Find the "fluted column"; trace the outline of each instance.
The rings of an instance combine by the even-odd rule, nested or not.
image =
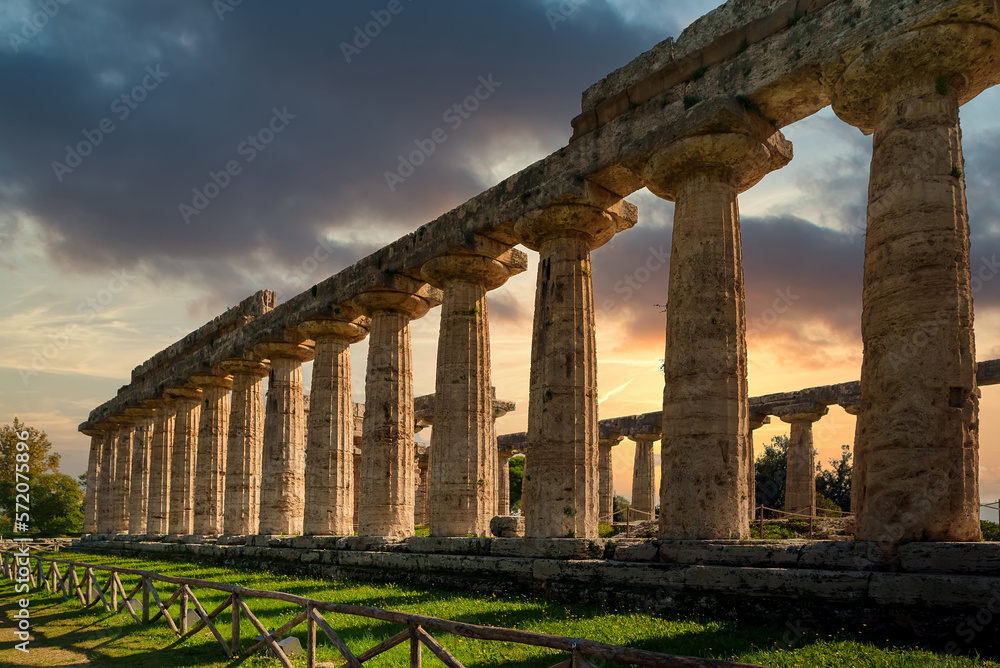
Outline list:
[[[309,414],[307,424],[304,533],[319,535],[351,535],[353,531],[354,498],[353,453],[353,403],[351,397],[351,363],[349,346],[367,336],[369,324],[367,317],[345,313],[343,319],[311,320],[298,326],[299,332],[315,341],[315,356],[312,371]]]
[[[136,420],[133,439],[132,460],[130,479],[129,504],[129,526],[128,533],[134,535],[145,534],[147,530],[147,519],[149,491],[149,466],[153,426],[154,408],[125,408],[125,413]]]
[[[365,408],[361,452],[361,481],[358,534],[399,538],[413,535],[415,468],[413,453],[414,424],[411,357],[410,320],[425,315],[430,303],[418,296],[396,291],[373,291],[358,296],[354,301],[359,309],[371,318],[371,327],[366,376]]]
[[[636,519],[650,521],[655,520],[655,473],[653,443],[661,438],[657,432],[652,434],[637,434],[629,437],[636,445],[633,472],[631,509],[636,512]]]
[[[299,535],[303,529],[305,486],[305,420],[301,364],[313,357],[313,350],[306,345],[287,342],[266,342],[256,345],[253,351],[261,357],[269,359],[271,367],[265,404],[265,414],[261,480],[259,533],[265,535]]]
[[[425,526],[429,524],[430,502],[430,482],[429,478],[430,460],[429,447],[417,444],[414,450],[416,471],[416,478],[414,500],[414,522],[416,526]]]
[[[980,22],[930,25],[882,42],[850,62],[831,90],[834,111],[845,121],[874,136],[866,233],[862,323],[864,350],[861,377],[860,427],[854,478],[858,539],[901,543],[917,540],[946,541],[980,541],[978,475],[978,400],[970,282],[969,231],[958,107],[999,80],[1000,32]]]
[[[92,534],[98,532],[99,482],[103,450],[104,432],[98,429],[86,429],[81,432],[92,438],[88,457],[87,482],[84,509],[84,534]]]
[[[227,443],[223,529],[223,533],[229,535],[250,535],[258,532],[264,421],[263,377],[269,374],[269,366],[258,361],[247,359],[232,359],[221,362],[220,367],[224,372],[232,375],[231,405]]]
[[[748,426],[744,290],[737,194],[760,180],[767,172],[786,163],[791,158],[791,147],[767,121],[734,105],[705,120],[704,134],[693,134],[664,147],[650,159],[643,172],[646,185],[656,195],[676,202],[674,218],[667,310],[659,535],[663,538],[688,539],[748,538],[747,456]]]
[[[749,416],[749,435],[747,441],[747,481],[748,515],[751,522],[757,515],[756,488],[756,479],[755,452],[753,432],[764,424],[770,424],[770,417],[764,413],[756,412],[752,412]]]
[[[135,422],[134,418],[123,415],[110,417],[111,422],[116,425],[115,444],[115,461],[114,476],[112,484],[112,513],[111,532],[124,534],[129,532],[129,520],[131,480],[132,452]]]
[[[113,496],[117,427],[108,421],[98,426],[103,430],[101,464],[97,489],[97,517],[98,533],[107,534],[113,531]]]
[[[603,524],[613,524],[614,518],[614,492],[613,469],[613,457],[612,448],[620,443],[623,439],[622,434],[615,434],[599,440],[599,460],[598,464],[599,472],[599,521]]]
[[[788,444],[784,510],[787,512],[814,515],[816,507],[816,487],[815,482],[816,472],[812,430],[812,424],[828,413],[826,406],[820,405],[799,406],[792,411],[784,411],[776,414],[785,422],[791,424]]]
[[[430,534],[434,536],[489,536],[489,521],[496,510],[495,492],[497,471],[496,444],[494,425],[487,292],[504,284],[510,275],[508,268],[497,260],[477,255],[457,254],[437,257],[424,265],[421,275],[432,285],[442,290],[441,321],[438,341],[434,428],[430,439],[434,463],[430,470]]]
[[[498,472],[497,473],[497,505],[496,514],[505,516],[510,514],[510,497],[509,460],[514,455],[514,451],[506,451],[498,450],[497,455]]]
[[[569,203],[553,205],[519,220],[514,230],[524,245],[539,252],[532,339],[527,440],[528,453],[523,488],[523,505],[526,537],[563,537],[596,538],[598,534],[598,460],[597,368],[593,294],[590,252],[610,240],[615,233],[634,224],[636,211],[628,206],[620,207],[620,215],[588,204]]]
[[[860,397],[856,396],[841,404],[842,408],[850,415],[855,416],[856,419],[854,439],[852,445],[852,484],[850,504],[850,513],[856,514],[858,506],[858,501],[856,496],[859,492],[860,486],[855,482],[855,478],[860,470],[864,468],[864,464],[859,462],[859,450],[860,420],[858,419],[860,410]]]
[[[230,394],[233,382],[228,376],[209,373],[201,373],[192,376],[190,382],[203,391],[201,412],[199,417],[198,444],[194,493],[194,508],[193,531],[195,535],[214,536],[222,534],[226,462],[226,445],[230,412]]]
[[[197,441],[202,392],[188,387],[172,387],[166,389],[167,395],[176,400],[176,409],[174,425],[173,450],[171,454],[170,467],[169,533],[177,535],[191,535],[193,531],[194,507],[194,478],[196,470]]]
[[[147,514],[146,533],[150,535],[166,535],[169,531],[170,469],[174,434],[176,405],[173,399],[165,397],[148,400],[147,404],[155,409],[149,468],[149,492],[147,506]]]

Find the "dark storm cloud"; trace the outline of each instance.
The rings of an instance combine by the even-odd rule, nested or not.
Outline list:
[[[477,194],[482,188],[463,165],[462,157],[497,139],[514,139],[512,128],[554,150],[566,141],[583,89],[665,36],[624,26],[603,3],[583,6],[553,31],[541,3],[530,2],[402,2],[402,10],[348,63],[342,48],[387,2],[244,2],[220,19],[211,3],[95,2],[64,5],[39,35],[14,52],[5,39],[0,54],[0,215],[20,212],[41,224],[50,254],[70,271],[91,271],[143,262],[157,273],[212,286],[226,302],[264,286],[253,278],[278,278],[305,260],[320,238],[337,238],[343,253],[332,255],[315,275],[321,279],[373,249],[377,241],[396,238]],[[382,176],[438,126],[449,130],[448,141],[392,193]],[[502,84],[457,130],[443,123],[442,111],[475,92],[480,75]],[[77,161],[64,147],[83,141],[96,145]],[[248,138],[270,128],[274,139],[258,150]],[[199,200],[193,189],[214,192],[212,172],[219,195]],[[181,204],[205,210],[182,217]]]

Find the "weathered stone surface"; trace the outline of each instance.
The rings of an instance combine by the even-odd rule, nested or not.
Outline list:
[[[761,568],[744,568],[728,566],[700,565],[685,569],[684,585],[689,588],[716,591],[739,591],[743,595],[783,596],[799,598],[812,598],[845,602],[855,602],[864,600],[868,589],[869,572],[832,572],[808,569]]]
[[[897,552],[899,567],[902,571],[917,573],[961,573],[969,575],[995,575],[1000,573],[1000,543],[994,541],[977,543],[938,543],[916,542],[900,546]]]
[[[364,316],[345,310],[340,320],[328,319],[311,320],[298,327],[299,332],[315,340],[315,357],[312,372],[309,416],[307,420],[307,430],[304,532],[308,534],[329,535],[353,534],[354,498],[353,452],[354,448],[353,403],[351,399],[351,363],[349,346],[367,336],[370,321]]]
[[[623,436],[619,434],[608,438],[600,437],[598,443],[598,470],[599,482],[598,486],[599,506],[599,523],[608,524],[613,523],[613,502],[614,498],[612,448],[623,440]]]
[[[492,518],[490,522],[490,531],[493,536],[503,538],[522,538],[524,535],[524,518],[520,515],[500,515]]]
[[[256,354],[271,361],[265,412],[261,480],[259,532],[263,534],[297,535],[302,533],[304,509],[305,425],[301,364],[314,355],[310,346],[282,341],[263,343],[255,347]]]
[[[112,532],[113,520],[113,498],[114,474],[116,454],[115,443],[116,431],[113,423],[108,422],[99,424],[103,431],[102,443],[101,447],[102,451],[100,475],[97,488],[98,492],[97,503],[97,531],[101,534],[108,534]]]
[[[440,553],[474,555],[482,555],[489,554],[492,539],[481,537],[409,537],[405,542],[409,550],[416,553]]]
[[[604,550],[604,542],[599,540],[578,539],[512,538],[494,538],[490,547],[490,551],[493,556],[528,557],[537,558],[580,559],[593,559],[603,556]]]
[[[92,438],[88,456],[87,479],[88,483],[85,498],[84,521],[84,533],[96,533],[98,529],[98,488],[100,484],[99,480],[101,473],[101,462],[103,450],[103,441],[104,431],[95,429],[89,429],[82,433]]]
[[[978,606],[974,603],[995,599],[994,606],[1000,601],[1000,580],[996,577],[957,575],[914,574],[900,573],[872,573],[868,593],[871,600],[878,604],[889,606],[920,606],[931,605],[945,607],[962,608],[973,613]]]
[[[816,515],[816,470],[812,431],[812,423],[828,413],[828,408],[818,404],[812,404],[791,410],[783,409],[776,412],[781,420],[791,425],[788,444],[784,511],[788,512],[809,515]]]
[[[135,535],[146,533],[149,491],[149,465],[151,449],[154,410],[147,408],[128,408],[124,413],[136,420],[133,435],[132,457],[128,503],[129,507],[129,516],[128,533]]]
[[[170,482],[171,460],[175,427],[176,407],[175,401],[167,396],[155,399],[148,400],[147,404],[155,409],[152,438],[150,449],[149,488],[146,529],[148,533],[161,535],[169,532]]]
[[[495,439],[487,292],[503,285],[512,273],[504,264],[492,258],[468,254],[452,254],[433,259],[422,268],[422,275],[430,284],[442,290],[443,298],[438,342],[434,426],[431,437],[430,498],[429,527],[432,536],[488,536],[490,519],[496,512],[497,447]]]
[[[597,399],[597,367],[590,251],[606,243],[618,232],[636,224],[636,209],[625,201],[610,201],[607,210],[590,205],[562,204],[520,220],[516,229],[524,244],[540,253],[536,289],[529,388],[528,447],[532,454],[526,460],[522,500],[526,537],[598,537]]]
[[[660,561],[668,563],[689,564],[707,564],[761,567],[793,567],[797,565],[802,547],[805,541],[784,541],[743,543],[732,541],[659,540]]]
[[[259,524],[261,476],[263,445],[264,420],[263,377],[269,374],[269,366],[256,360],[244,359],[225,360],[220,366],[223,371],[232,375],[231,408],[227,438],[226,470],[223,521],[223,533],[236,536],[257,534]]]
[[[754,117],[735,118],[721,113],[698,133],[666,146],[647,163],[643,174],[648,187],[659,196],[676,201],[671,255],[667,318],[660,505],[660,531],[663,538],[744,538],[748,537],[747,442],[749,435],[746,372],[745,309],[737,193],[759,181],[767,173],[786,164],[791,158],[791,145],[771,126]]]
[[[111,520],[110,531],[114,533],[127,534],[129,526],[129,500],[131,485],[132,453],[135,419],[123,415],[111,417],[111,422],[116,426],[114,447],[115,451],[115,462],[111,493]]]
[[[799,554],[799,558],[796,565],[801,568],[812,568],[830,570],[875,570],[885,563],[886,559],[879,545],[875,543],[860,541],[809,541],[802,544]]]
[[[191,383],[203,390],[203,401],[199,419],[197,463],[196,467],[193,530],[196,534],[215,536],[223,533],[223,520],[226,462],[226,445],[231,405],[230,400],[232,381],[230,377],[210,374],[199,374],[192,377]]]
[[[416,469],[413,450],[414,431],[411,346],[409,320],[423,316],[429,310],[430,302],[414,294],[385,291],[365,293],[355,300],[355,306],[371,318],[371,329],[366,377],[366,398],[361,453],[361,492],[358,535],[400,538],[414,535],[414,492]]]
[[[613,554],[613,558],[618,561],[650,562],[659,560],[660,545],[655,542],[638,542],[633,544],[623,543],[619,543],[614,546]]]
[[[181,535],[191,534],[193,529],[194,478],[196,470],[197,440],[201,401],[201,390],[182,387],[167,388],[167,394],[176,400],[176,411],[174,424],[173,449],[171,454],[170,479],[169,533]]]
[[[630,512],[635,513],[634,518],[640,521],[650,521],[655,520],[655,475],[653,444],[659,439],[659,435],[636,435],[631,437],[636,444],[633,469],[632,492],[632,503]]]
[[[865,344],[855,477],[859,539],[904,542],[915,540],[979,540],[978,453],[978,408],[970,283],[969,232],[957,106],[993,82],[1000,68],[1000,33],[985,25],[942,24],[892,38],[850,62],[833,87],[834,109],[845,120],[874,135],[867,229],[862,331]]]

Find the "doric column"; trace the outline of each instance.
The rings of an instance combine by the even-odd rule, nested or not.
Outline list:
[[[167,395],[176,401],[175,425],[170,465],[169,533],[177,535],[191,535],[193,531],[194,505],[194,478],[196,470],[197,441],[202,391],[187,387],[171,387],[166,390]]]
[[[619,433],[613,433],[599,439],[598,446],[599,491],[599,523],[612,525],[614,521],[614,489],[612,448],[620,443],[623,439],[623,435]]]
[[[413,535],[415,468],[413,453],[414,426],[411,357],[410,320],[424,315],[429,309],[429,302],[414,294],[392,291],[371,291],[358,296],[354,301],[359,310],[372,318],[366,376],[365,408],[361,452],[361,481],[358,534],[364,535],[400,538]]]
[[[631,509],[636,512],[636,519],[640,520],[651,521],[655,519],[655,473],[653,443],[661,438],[659,433],[643,433],[628,436],[636,443],[633,472]]]
[[[226,373],[232,375],[232,385],[231,404],[227,444],[223,523],[223,533],[229,535],[247,535],[256,534],[258,529],[264,423],[263,377],[268,375],[269,366],[256,360],[244,359],[230,359],[222,362],[219,367]]]
[[[879,43],[850,62],[830,93],[834,110],[843,120],[874,136],[866,236],[862,323],[864,350],[861,378],[860,431],[853,484],[857,485],[857,539],[901,543],[915,540],[980,541],[978,477],[978,404],[970,274],[968,217],[958,107],[998,80],[1000,32],[982,23],[967,22],[924,27]]]
[[[414,522],[416,526],[427,526],[429,522],[430,504],[429,500],[430,484],[429,476],[430,462],[430,454],[429,449],[426,445],[415,444],[414,457],[415,455],[416,477],[414,500]]]
[[[306,448],[304,533],[319,535],[351,535],[353,531],[353,436],[354,430],[351,391],[351,363],[349,346],[367,337],[369,320],[350,312],[345,306],[343,320],[319,319],[306,322],[297,327],[299,332],[315,341],[315,355],[312,372]]]
[[[146,533],[150,535],[166,535],[169,531],[170,469],[174,435],[176,406],[174,400],[168,397],[147,400],[147,405],[155,409],[152,440],[150,451],[149,480],[149,493],[147,507],[147,518]]]
[[[496,505],[495,491],[497,470],[496,445],[494,426],[487,292],[504,284],[511,274],[507,266],[494,259],[477,255],[456,254],[437,257],[423,266],[422,274],[426,281],[443,291],[437,358],[434,427],[431,437],[433,464],[430,470],[430,534],[434,536],[488,536],[490,519],[494,516]]]
[[[136,535],[146,534],[149,491],[149,467],[153,425],[154,409],[133,407],[125,409],[125,413],[136,420],[133,439],[132,460],[130,479],[129,506],[129,534]]]
[[[524,245],[540,253],[535,298],[530,375],[526,465],[523,492],[526,537],[563,537],[596,538],[598,534],[598,458],[597,371],[590,252],[610,240],[619,231],[632,226],[636,218],[633,206],[621,200],[608,210],[582,203],[555,204],[524,217],[515,225],[515,232]]]
[[[749,435],[747,441],[747,480],[748,516],[751,521],[757,516],[755,451],[753,433],[757,429],[763,425],[770,423],[770,418],[767,414],[759,412],[751,412],[749,415]]]
[[[509,450],[497,450],[497,505],[496,514],[505,516],[510,514],[510,499],[509,460],[515,453]]]
[[[852,396],[840,402],[841,407],[850,415],[855,416],[856,420],[856,425],[854,439],[852,446],[852,484],[850,506],[850,512],[856,515],[858,503],[856,496],[862,486],[857,483],[856,477],[864,467],[863,463],[859,463],[858,450],[860,427],[860,421],[858,418],[860,411],[860,396]]]
[[[84,514],[84,534],[98,533],[98,508],[99,481],[102,463],[101,463],[103,451],[104,431],[96,428],[84,429],[82,433],[92,438],[88,457],[87,480]]]
[[[266,398],[261,480],[259,533],[266,535],[297,535],[302,533],[304,516],[305,476],[305,420],[301,364],[313,357],[313,351],[309,346],[288,342],[265,342],[255,346],[254,351],[259,356],[270,360],[270,371]]]
[[[116,424],[105,422],[96,427],[103,430],[101,464],[97,489],[97,517],[98,533],[104,534],[113,533],[113,494],[116,451],[115,447],[117,432]]]
[[[791,147],[767,121],[734,105],[707,118],[700,134],[693,134],[662,148],[648,162],[643,173],[647,187],[656,195],[675,202],[667,313],[660,506],[660,537],[680,539],[748,538],[747,458],[748,424],[744,291],[737,195],[791,158]]]
[[[820,403],[783,408],[774,412],[783,421],[791,425],[788,445],[784,511],[789,512],[814,515],[816,506],[816,487],[815,482],[816,472],[812,430],[812,424],[828,413],[828,408]]]
[[[129,522],[132,453],[135,419],[125,415],[116,415],[109,420],[116,425],[115,446],[115,461],[114,476],[112,484],[112,512],[111,533],[128,534]]]
[[[192,376],[190,380],[191,384],[201,389],[203,393],[199,422],[194,493],[194,508],[193,531],[195,535],[214,536],[222,534],[226,462],[226,445],[230,412],[230,394],[233,382],[228,376],[209,373],[200,373]]]

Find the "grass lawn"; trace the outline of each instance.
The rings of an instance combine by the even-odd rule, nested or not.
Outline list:
[[[942,666],[958,668],[981,666],[1000,667],[996,661],[964,657],[945,657],[923,649],[895,646],[845,631],[832,635],[810,631],[798,638],[789,632],[784,620],[758,625],[690,616],[629,613],[594,606],[568,605],[540,598],[424,589],[398,585],[325,580],[258,570],[243,570],[206,564],[127,558],[64,552],[59,557],[147,570],[159,573],[287,592],[316,599],[406,611],[484,625],[509,627],[588,639],[670,653],[724,659],[777,667],[808,666],[871,668]],[[142,628],[125,612],[115,615],[105,612],[99,603],[84,612],[76,599],[63,602],[60,595],[36,591],[30,594],[33,638],[29,655],[14,649],[9,617],[17,604],[13,584],[0,578],[0,666],[41,666],[74,665],[153,668],[161,666],[278,666],[278,661],[258,655],[228,661],[208,630],[179,642],[163,621]],[[520,645],[475,641],[432,631],[433,636],[467,666],[534,666],[546,668],[568,657],[564,654]],[[323,613],[356,655],[402,630],[401,626],[363,618]],[[249,607],[270,630],[292,618],[302,608],[281,602],[249,598]],[[364,665],[369,666],[408,666],[408,645],[404,643]],[[208,612],[226,597],[220,591],[193,589]],[[334,647],[320,634],[319,661],[339,661]],[[258,634],[244,617],[241,629],[244,651]],[[228,609],[218,617],[220,631],[228,641],[230,617]],[[164,600],[174,591],[167,584],[156,587]],[[139,579],[121,576],[127,592]],[[428,650],[423,650],[426,665],[439,665]],[[305,646],[305,624],[294,630]],[[295,664],[305,666],[304,655]]]

